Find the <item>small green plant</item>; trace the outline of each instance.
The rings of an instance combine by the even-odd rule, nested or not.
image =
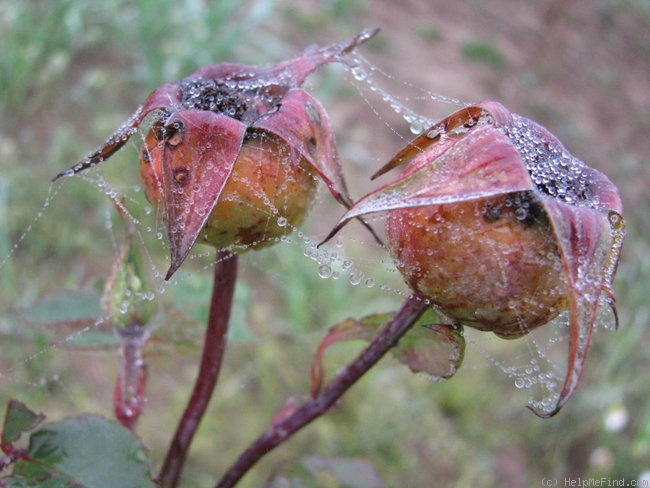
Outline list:
[[[505,67],[507,63],[506,59],[502,53],[492,45],[482,41],[466,41],[461,47],[462,54],[469,60],[484,64],[497,70]]]

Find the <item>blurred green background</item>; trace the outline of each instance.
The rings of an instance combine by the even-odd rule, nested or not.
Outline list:
[[[509,355],[516,344],[477,334],[459,374],[441,384],[411,374],[391,358],[385,360],[347,394],[341,405],[266,458],[240,485],[261,487],[277,466],[306,453],[367,459],[374,464],[386,487],[460,486],[540,486],[543,477],[602,477],[636,479],[650,471],[650,387],[645,375],[650,358],[648,290],[650,286],[650,164],[650,4],[644,0],[520,2],[516,0],[457,1],[325,0],[191,1],[0,0],[0,404],[16,397],[55,419],[88,411],[111,415],[112,388],[118,362],[115,348],[75,348],[70,344],[51,345],[58,339],[91,337],[81,325],[53,328],[24,321],[25,312],[42,306],[44,298],[62,290],[78,290],[90,310],[115,257],[121,229],[109,201],[92,178],[75,178],[50,186],[50,179],[101,143],[158,84],[182,78],[200,66],[227,60],[254,64],[273,62],[295,55],[310,43],[328,44],[350,36],[367,26],[381,26],[382,32],[359,51],[395,78],[386,80],[392,92],[426,111],[420,88],[466,101],[497,99],[516,112],[535,119],[558,135],[575,155],[608,174],[622,191],[629,231],[615,285],[621,328],[597,333],[584,380],[575,396],[556,418],[541,421],[523,407],[528,399],[492,361]],[[400,284],[385,255],[364,236],[347,233],[338,252],[350,254],[363,269],[374,270],[375,287],[353,287],[344,280],[319,279],[317,262],[305,256],[303,239],[244,257],[234,327],[221,384],[192,451],[182,486],[209,487],[245,446],[263,430],[287,397],[308,391],[308,370],[312,353],[328,326],[348,316],[392,310],[400,303]],[[195,319],[205,316],[210,285],[209,257],[198,255],[161,295],[160,342],[149,353],[149,400],[138,432],[159,463],[193,381],[202,328]],[[385,105],[368,106],[338,67],[327,67],[309,85],[329,111],[354,198],[373,188],[367,178],[401,146],[409,125]],[[136,142],[121,151],[101,173],[142,212],[142,228],[160,226],[146,211],[137,187]],[[341,212],[333,206],[305,224],[305,233],[318,241]],[[351,358],[359,348],[351,344],[331,351],[332,370]],[[149,260],[164,270],[166,255],[158,240],[152,239]],[[423,115],[436,119],[455,109],[438,103]],[[494,348],[487,359],[478,349]]]

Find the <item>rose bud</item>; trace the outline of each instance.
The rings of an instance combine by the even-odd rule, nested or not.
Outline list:
[[[332,234],[352,218],[375,212],[387,211],[387,245],[397,267],[412,290],[453,321],[506,338],[517,338],[550,321],[563,311],[568,311],[570,329],[568,371],[555,407],[549,412],[535,412],[541,416],[552,416],[565,404],[576,388],[582,373],[600,305],[609,303],[616,317],[611,287],[624,235],[623,209],[618,190],[605,175],[572,156],[552,134],[533,121],[512,113],[496,102],[485,102],[463,108],[422,133],[393,158],[375,177],[404,163],[409,163],[399,178],[361,199],[345,214]]]
[[[142,125],[147,131],[140,157],[140,172],[147,199],[161,210],[166,220],[171,259],[167,280],[177,270],[196,241],[234,250],[264,247],[290,232],[304,218],[319,177],[324,181],[335,198],[349,208],[351,203],[339,164],[332,130],[326,113],[318,101],[301,88],[308,75],[325,63],[345,61],[345,55],[375,34],[377,30],[366,30],[350,40],[321,49],[311,48],[296,58],[266,67],[227,63],[203,67],[179,82],[164,84],[153,92],[131,118],[98,149],[72,168],[57,176],[68,176],[100,163],[116,152]]]

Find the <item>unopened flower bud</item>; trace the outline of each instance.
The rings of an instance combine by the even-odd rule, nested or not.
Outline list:
[[[380,171],[378,175],[404,163],[408,163],[400,178],[359,200],[341,220],[334,232],[352,218],[374,212],[387,211],[387,245],[398,268],[413,291],[429,301],[450,319],[480,330],[491,331],[503,338],[517,338],[548,322],[567,309],[570,323],[569,364],[564,384],[555,408],[539,415],[548,416],[557,412],[577,387],[590,344],[599,306],[604,303],[614,308],[611,284],[616,268],[624,235],[623,209],[618,191],[605,175],[572,156],[552,134],[533,121],[512,113],[495,101],[463,108],[435,125],[411,142]]]
[[[119,150],[140,127],[148,130],[140,156],[140,171],[148,199],[161,209],[166,220],[171,257],[167,279],[176,271],[197,241],[236,251],[266,245],[289,233],[303,218],[309,206],[318,178],[324,181],[335,198],[348,208],[351,204],[343,178],[328,117],[321,105],[301,87],[308,75],[321,66],[331,62],[344,62],[348,53],[374,35],[377,30],[367,30],[347,41],[321,49],[310,48],[296,58],[265,67],[226,63],[203,67],[179,82],[164,84],[153,92],[135,114],[98,149],[84,160],[58,176],[73,174],[100,163]]]

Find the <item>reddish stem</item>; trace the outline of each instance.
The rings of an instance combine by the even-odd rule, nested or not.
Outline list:
[[[163,488],[173,488],[177,486],[191,443],[209,403],[216,385],[218,378],[226,343],[226,337],[234,293],[237,271],[237,256],[229,253],[221,251],[217,254],[215,264],[213,289],[207,326],[199,371],[190,399],[177,428],[158,478],[159,485]]]
[[[322,389],[318,395],[308,401],[291,413],[278,419],[244,451],[219,482],[215,488],[230,488],[236,485],[241,479],[261,458],[305,426],[328,411],[349,388],[355,383],[390,350],[418,319],[427,307],[421,299],[414,297],[409,297],[393,317],[380,331],[370,344],[330,382]]]

